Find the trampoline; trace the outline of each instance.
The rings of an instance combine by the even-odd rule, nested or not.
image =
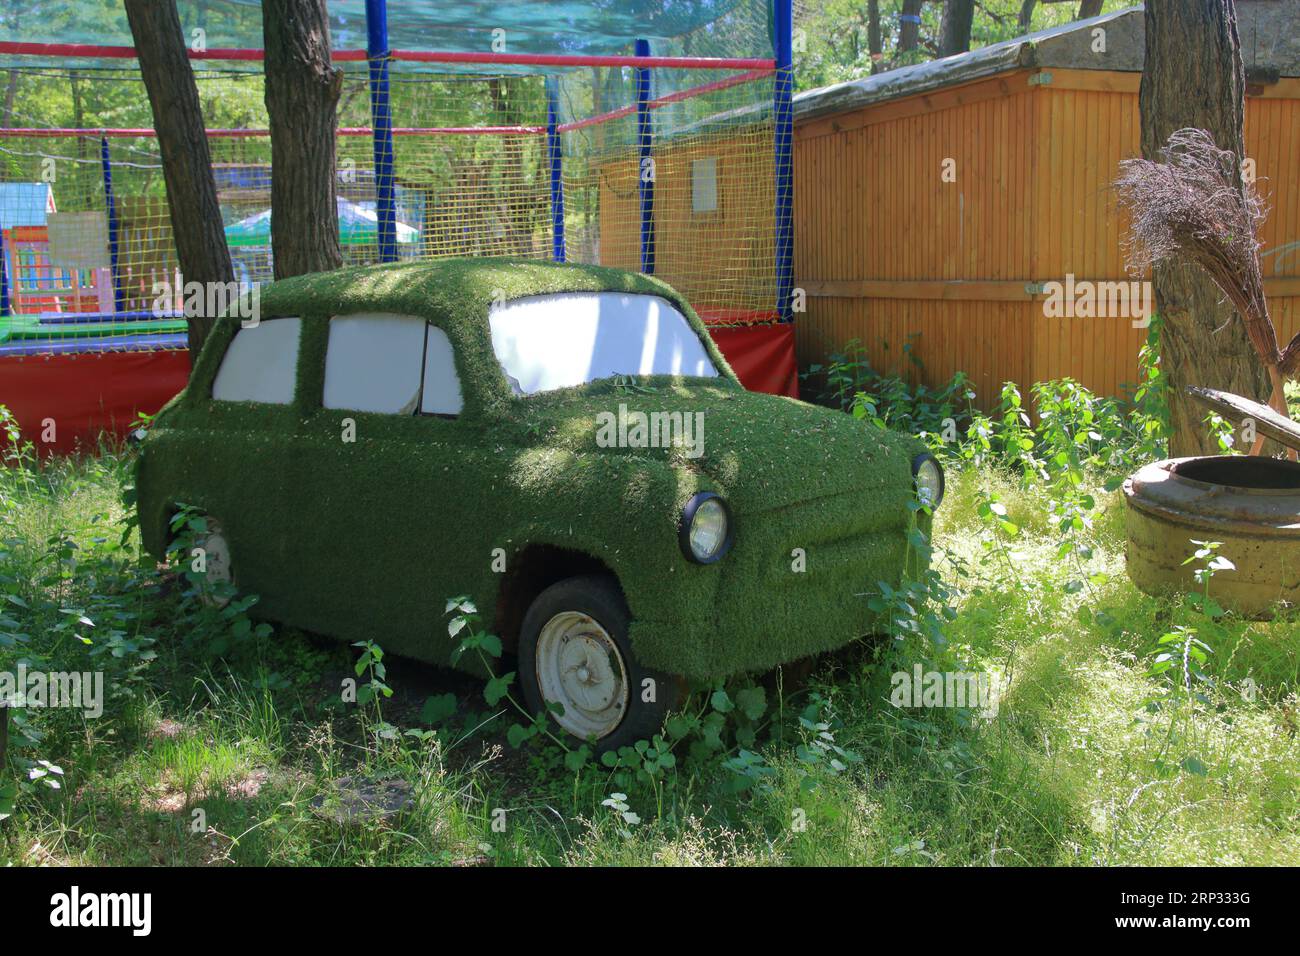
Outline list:
[[[334,66],[343,73],[336,157],[341,246],[346,264],[454,256],[498,256],[598,263],[659,275],[687,296],[748,388],[797,395],[793,327],[791,178],[792,5],[790,0],[598,0],[387,4],[382,0],[330,0]],[[158,288],[182,288],[149,107],[124,14],[84,0],[34,0],[20,26],[0,21],[0,66],[19,76],[11,125],[0,129],[0,395],[29,435],[48,415],[53,395],[79,404],[59,448],[152,410],[183,384],[187,363],[185,322],[174,308],[160,309]],[[261,9],[258,0],[229,0],[215,16],[209,3],[178,0],[178,13],[191,47],[226,235],[238,281],[270,280],[270,143],[262,95]],[[66,109],[68,84],[79,90],[76,111]]]

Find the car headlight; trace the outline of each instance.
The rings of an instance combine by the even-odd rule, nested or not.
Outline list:
[[[912,471],[916,493],[919,499],[930,508],[936,508],[943,499],[945,488],[945,479],[942,467],[934,457],[928,453],[921,453],[912,460]]]
[[[684,554],[692,561],[703,564],[712,563],[722,558],[730,548],[732,537],[732,530],[729,510],[724,500],[715,493],[706,491],[695,494],[687,503],[682,515],[679,532],[679,540]]]

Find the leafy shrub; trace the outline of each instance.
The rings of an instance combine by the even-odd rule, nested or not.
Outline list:
[[[826,366],[814,363],[801,375],[810,390],[815,389],[813,401],[875,422],[881,426],[921,436],[955,434],[969,420],[975,393],[964,373],[958,373],[942,387],[933,390],[922,384],[910,384],[902,377],[883,374],[873,367],[860,341],[855,339],[848,343],[842,353],[832,353]],[[903,349],[916,367],[922,370],[923,364],[914,353],[910,342]]]

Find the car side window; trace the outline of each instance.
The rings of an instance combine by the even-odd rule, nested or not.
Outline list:
[[[366,313],[331,318],[326,360],[323,402],[325,408],[403,415],[421,413],[455,415],[461,411],[462,401],[451,345],[445,333],[418,317],[380,313]]]
[[[419,402],[425,322],[415,317],[377,313],[334,317],[330,322],[323,397],[324,408],[406,415],[413,414]]]
[[[294,317],[262,320],[255,325],[240,328],[232,338],[213,382],[212,398],[219,401],[254,402],[273,404],[288,404],[293,400],[302,319]]]
[[[425,414],[446,415],[459,415],[463,408],[463,398],[454,360],[453,348],[446,334],[442,329],[428,325],[424,357],[424,373],[421,412]]]

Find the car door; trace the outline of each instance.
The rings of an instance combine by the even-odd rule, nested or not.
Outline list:
[[[308,416],[297,463],[304,503],[310,507],[311,524],[303,529],[312,579],[304,582],[304,626],[351,640],[373,639],[389,651],[445,663],[445,650],[435,638],[446,635],[443,611],[447,597],[468,591],[454,543],[472,480],[458,465],[455,449],[463,443],[462,396],[451,344],[443,331],[420,317],[370,312],[330,318],[320,407]]]
[[[209,396],[203,400],[203,427],[177,430],[181,444],[173,458],[183,463],[174,497],[205,512],[220,525],[229,543],[236,584],[242,592],[262,596],[260,610],[276,618],[284,612],[283,598],[291,584],[286,561],[293,550],[292,527],[283,519],[295,496],[285,464],[293,452],[296,417],[294,406],[304,324],[299,317],[278,317],[236,329],[212,379]]]

